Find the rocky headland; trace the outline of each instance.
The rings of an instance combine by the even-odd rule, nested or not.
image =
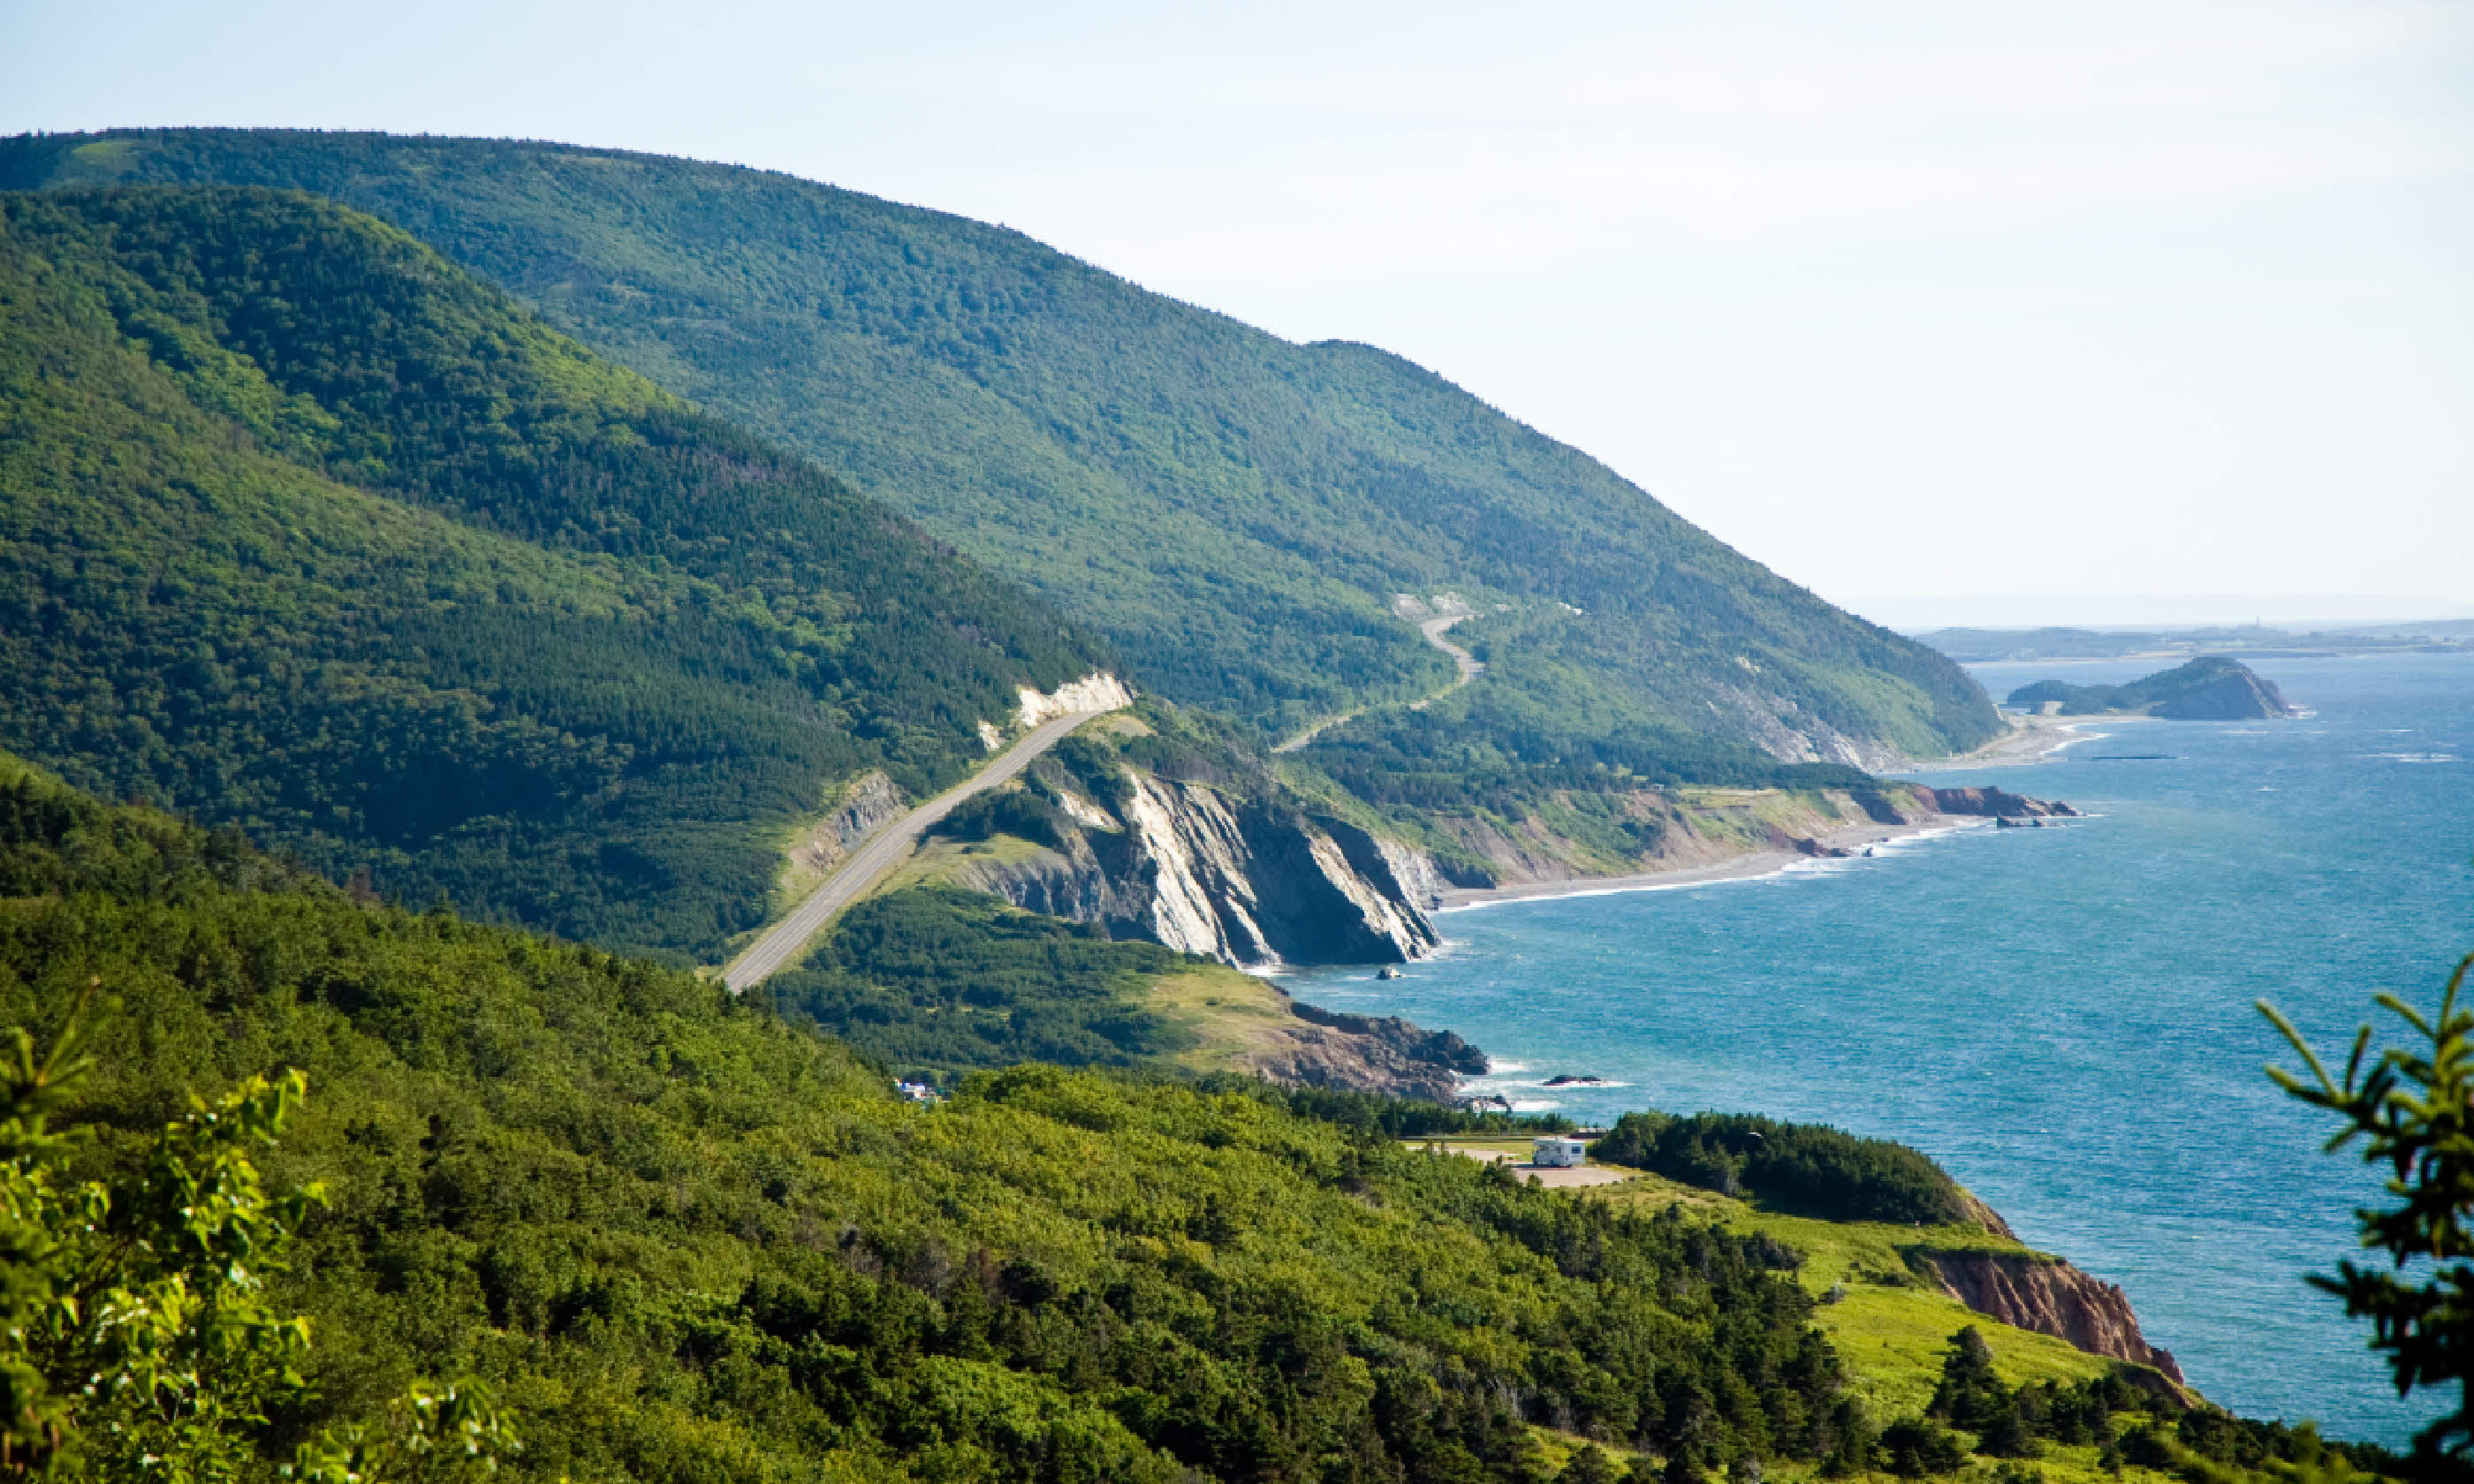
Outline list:
[[[2057,1337],[2087,1352],[2151,1369],[2178,1386],[2186,1379],[2171,1353],[2147,1341],[2128,1300],[2121,1288],[2089,1275],[2061,1257],[2012,1249],[1956,1250],[1918,1249],[1909,1255],[1910,1265],[1922,1276],[1975,1311],[2013,1327]]]
[[[1451,1103],[1457,1099],[1460,1079],[1486,1071],[1486,1054],[1453,1032],[1427,1030],[1397,1017],[1374,1017],[1327,1010],[1293,999],[1285,1007],[1296,1023],[1278,1026],[1243,1056],[1244,1068],[1280,1085],[1340,1089]]]
[[[2077,685],[2049,680],[2014,689],[2006,699],[2007,706],[2062,716],[2140,715],[2177,720],[2241,720],[2288,718],[2297,714],[2274,684],[2241,662],[2225,656],[2205,656],[2122,685]]]

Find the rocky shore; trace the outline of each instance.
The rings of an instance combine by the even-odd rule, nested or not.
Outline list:
[[[1762,832],[1733,850],[1684,822],[1692,838],[1675,847],[1676,864],[1650,871],[1595,876],[1574,875],[1473,888],[1450,886],[1435,894],[1435,908],[1447,911],[1516,900],[1666,889],[1771,874],[1817,857],[1853,858],[1875,845],[1916,835],[1956,828],[2030,825],[2079,816],[2074,806],[1992,788],[1943,788],[1901,783],[1866,791],[1824,794],[1823,801],[1840,812],[1811,814],[1801,835],[1771,820],[1760,821]]]

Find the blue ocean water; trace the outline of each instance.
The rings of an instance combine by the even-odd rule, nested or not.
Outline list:
[[[2402,1443],[2432,1408],[2397,1399],[2360,1328],[2300,1278],[2354,1252],[2350,1209],[2374,1192],[2358,1161],[2317,1152],[2330,1125],[2274,1090],[2260,1070],[2282,1047],[2251,1003],[2271,1000],[2323,1047],[2341,1048],[2383,989],[2430,1005],[2474,931],[2474,656],[2413,655],[2256,662],[2310,716],[2277,723],[2102,722],[2103,737],[2018,767],[1918,776],[1928,782],[1987,784],[2070,802],[2095,817],[2041,830],[1963,829],[1756,880],[1491,905],[1441,917],[1447,954],[1391,982],[1358,969],[1300,972],[1283,981],[1302,999],[1460,1031],[1495,1057],[1493,1074],[1471,1087],[1597,1122],[1629,1109],[1755,1111],[1901,1139],[1926,1150],[2009,1218],[2024,1239],[2124,1286],[2151,1341],[2171,1349],[2205,1394],[2247,1416],[2318,1420],[2333,1435]],[[2157,668],[2136,663],[1977,666],[1996,697],[2034,679],[2121,682]],[[1611,1078],[1605,1089],[1543,1089],[1557,1072]]]

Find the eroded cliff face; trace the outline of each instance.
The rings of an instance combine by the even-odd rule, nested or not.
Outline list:
[[[836,807],[792,845],[789,853],[796,864],[816,871],[826,870],[883,825],[902,815],[908,808],[892,781],[883,771],[872,771],[848,784]]]
[[[2146,1341],[2128,1300],[2120,1287],[2106,1283],[2064,1260],[2033,1253],[1990,1250],[1972,1252],[1921,1252],[1913,1259],[1917,1268],[1969,1308],[2014,1327],[2061,1338],[2084,1352],[2154,1369],[2178,1385],[2185,1380],[2171,1353]]]
[[[1997,787],[1968,788],[1921,788],[1913,792],[1929,796],[1932,808],[1941,814],[1990,817],[2004,819],[2078,817],[2079,811],[2066,803],[2009,793]]]
[[[1051,848],[1029,857],[965,866],[959,879],[1035,912],[1103,924],[1114,935],[1142,938],[1243,968],[1280,964],[1396,963],[1426,956],[1440,941],[1423,909],[1442,883],[1431,860],[1419,851],[1347,825],[1226,798],[1210,787],[1129,771],[1115,811],[1078,796],[1066,796],[1061,813],[1072,825]]]
[[[1079,712],[1105,712],[1131,706],[1136,698],[1132,689],[1111,673],[1095,672],[1045,695],[1029,687],[1019,687],[1015,723],[1026,730],[1049,720]]]
[[[2290,719],[2298,713],[2282,695],[2278,685],[2245,667],[2237,666],[2237,673],[2228,673],[2206,684],[2189,690],[2157,706],[2152,713],[2160,718],[2190,720]]]
[[[1875,773],[1893,773],[1915,767],[1915,760],[1886,741],[1847,734],[1787,697],[1749,684],[1712,687],[1720,701],[1711,703],[1713,709],[1723,706],[1742,730],[1745,739],[1779,761],[1790,763],[1832,762]]]

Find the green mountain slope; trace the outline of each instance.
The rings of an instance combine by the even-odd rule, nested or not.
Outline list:
[[[1036,601],[935,545],[899,516],[570,343],[399,231],[327,203],[266,191],[142,189],[0,198],[0,737],[98,791],[160,801],[256,830],[334,876],[370,863],[381,891],[618,945],[692,953],[756,922],[790,823],[819,809],[833,781],[879,766],[914,790],[958,778],[982,754],[977,724],[1008,718],[1018,683],[1047,688],[1106,662],[1099,648]]]
[[[1457,592],[1479,610],[1458,632],[1493,668],[1444,714],[1491,756],[1553,766],[1564,740],[1705,733],[1785,757],[1869,763],[1974,746],[1997,730],[1991,705],[1952,662],[1830,606],[1718,543],[1582,453],[1540,436],[1405,361],[1359,345],[1288,343],[1142,290],[1007,230],[758,171],[542,145],[271,132],[176,131],[18,138],[0,146],[0,185],[27,188],[103,180],[218,180],[304,187],[381,215],[536,304],[551,323],[656,379],[820,458],[958,546],[1103,629],[1164,694],[1241,714],[1273,736],[1371,702],[1399,702],[1443,688],[1452,666],[1387,608],[1394,593]],[[1375,736],[1360,741],[1431,756],[1432,742]]]
[[[266,1163],[277,1188],[319,1179],[330,1193],[271,1299],[312,1319],[313,1411],[272,1420],[270,1448],[374,1406],[416,1377],[490,1380],[524,1444],[518,1477],[625,1480],[1541,1480],[1536,1421],[1722,1466],[1745,1455],[1811,1459],[1863,1444],[1832,1353],[1778,1244],[1522,1186],[1467,1160],[1406,1151],[1375,1128],[1309,1119],[1259,1086],[1214,1091],[1031,1067],[983,1076],[946,1108],[906,1106],[852,1053],[687,975],[438,915],[375,908],[153,812],[99,805],[0,756],[0,1021],[50,1039],[91,977],[114,999],[90,1031],[97,1069],[76,1110],[94,1174],[142,1159],[153,1128],[244,1076],[286,1065],[309,1074],[308,1108]],[[1365,1105],[1307,1092],[1297,1103],[1367,1115]]]

